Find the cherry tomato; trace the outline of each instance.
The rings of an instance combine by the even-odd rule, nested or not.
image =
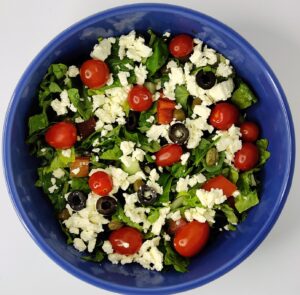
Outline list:
[[[168,144],[164,146],[155,154],[156,158],[156,162],[157,166],[165,167],[166,166],[170,166],[179,161],[181,156],[183,153],[182,147],[180,145],[176,144]]]
[[[249,170],[253,168],[257,165],[259,158],[259,151],[256,145],[255,144],[246,142],[247,143],[243,143],[242,148],[238,151],[235,153],[234,162],[234,166],[240,170],[245,171]]]
[[[177,252],[182,256],[187,257],[191,257],[195,255],[200,252],[200,250],[204,247],[208,240],[210,230],[209,226],[207,222],[203,223],[196,221],[192,221],[181,228],[175,235],[173,242],[174,247]]]
[[[77,131],[75,125],[69,122],[60,122],[53,125],[46,131],[45,135],[45,139],[48,144],[53,147],[57,149],[67,149],[71,147],[76,143],[77,137]]]
[[[101,196],[105,196],[109,194],[113,187],[112,177],[103,171],[97,171],[91,175],[88,182],[89,182],[89,186],[92,191],[97,194]]]
[[[176,103],[175,102],[165,98],[161,98],[158,100],[157,109],[157,119],[159,124],[169,124],[173,119],[173,111],[174,113]]]
[[[152,95],[149,90],[145,87],[140,85],[135,85],[130,91],[128,95],[128,101],[129,105],[132,110],[140,112],[145,111],[151,107],[153,102],[152,97]]]
[[[169,46],[169,50],[172,55],[177,58],[180,58],[188,56],[193,50],[193,39],[191,36],[183,34],[182,34],[175,36],[170,42]]]
[[[185,219],[181,218],[180,219],[175,221],[171,219],[168,222],[168,232],[173,235],[174,234],[184,226],[188,223],[187,222]]]
[[[89,157],[76,157],[75,161],[70,164],[70,176],[73,177],[77,178],[84,177],[88,176],[89,172]]]
[[[256,123],[250,122],[245,122],[240,125],[240,129],[242,136],[242,140],[246,142],[254,142],[258,139],[259,135],[259,128]]]
[[[112,245],[114,252],[124,255],[130,255],[134,254],[138,252],[142,244],[142,234],[136,229],[129,227],[123,227],[119,229],[112,232],[109,237],[109,240]]]
[[[106,63],[100,60],[95,60],[91,59],[86,61],[82,64],[82,65],[80,69],[80,77],[83,83],[83,84],[92,89],[100,88],[101,87],[106,84],[109,79],[110,74],[109,69]]]
[[[222,189],[225,196],[226,195],[228,197],[232,196],[232,195],[237,189],[236,185],[223,176],[221,175],[211,178],[203,184],[202,189],[209,191],[212,189]]]
[[[225,130],[229,129],[233,124],[237,124],[239,120],[239,110],[233,105],[229,103],[223,102],[225,103],[219,103],[214,106],[212,110],[209,118],[209,122],[212,126],[216,128],[216,129]]]

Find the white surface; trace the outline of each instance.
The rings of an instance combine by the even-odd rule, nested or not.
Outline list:
[[[231,0],[221,1],[173,0],[168,2],[189,7],[206,13],[230,26],[244,36],[267,60],[280,80],[288,98],[293,114],[297,137],[299,135],[300,118],[299,113],[299,65],[300,45],[299,30],[300,26],[299,15],[300,8],[298,0],[274,1],[250,0],[252,1]],[[42,47],[57,34],[70,25],[86,16],[116,5],[133,3],[134,1],[65,0],[57,1],[36,1],[0,0],[0,18],[1,100],[0,108],[1,130],[4,118],[4,114],[14,88],[25,68]],[[296,165],[294,181],[286,206],[271,233],[256,251],[245,261],[229,273],[201,288],[192,290],[184,294],[274,294],[300,294],[300,259],[299,248],[300,244],[299,183],[299,166]],[[33,242],[19,221],[10,202],[2,172],[0,179],[2,190],[0,213],[1,234],[0,245],[1,260],[0,265],[0,294],[6,295],[15,294],[39,294],[48,295],[69,293],[73,295],[82,294],[113,294],[89,285],[68,274],[48,258]]]

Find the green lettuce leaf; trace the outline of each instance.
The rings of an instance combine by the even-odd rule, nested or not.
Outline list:
[[[119,145],[116,144],[113,148],[103,152],[100,156],[100,159],[105,160],[120,160],[118,159],[122,156],[122,152],[119,146]]]
[[[29,135],[31,135],[48,127],[49,124],[48,119],[46,113],[42,112],[41,114],[37,114],[30,117],[28,121],[29,129]]]
[[[102,251],[98,250],[99,251],[95,251],[95,253],[90,255],[82,256],[81,259],[82,259],[89,262],[94,262],[99,263],[105,258],[105,254]]]
[[[80,98],[80,96],[77,88],[72,88],[68,90],[68,94],[69,98],[72,103],[77,109],[77,110],[80,115],[84,120],[88,120],[92,115],[92,102],[87,98]]]
[[[151,208],[151,210],[148,216],[147,220],[152,224],[155,222],[156,222],[160,215],[160,211],[159,213],[160,208]]]
[[[236,225],[238,223],[238,219],[234,212],[234,209],[227,204],[223,204],[219,206],[221,207],[219,209],[224,213],[229,223],[232,224]]]
[[[163,39],[156,36],[151,30],[148,31],[151,36],[150,44],[149,44],[152,48],[153,52],[151,56],[146,60],[146,67],[148,71],[150,76],[153,76],[167,61],[169,54],[168,46],[167,45]]]
[[[270,152],[268,151],[267,150],[268,144],[268,140],[266,139],[260,139],[258,140],[257,140],[256,144],[259,150],[260,155],[260,159],[258,165],[258,167],[260,167],[265,164],[267,160],[268,160],[270,156]]]
[[[238,88],[234,91],[231,99],[234,104],[241,109],[245,109],[249,107],[253,104],[257,102],[257,99],[253,92],[251,90],[246,83],[242,82],[241,82]]]
[[[131,220],[130,218],[126,216],[122,207],[123,206],[118,206],[116,213],[112,216],[112,220],[117,220],[131,227],[133,227],[141,231],[143,230],[142,226],[132,221]]]
[[[56,154],[51,163],[50,166],[44,168],[45,170],[45,172],[51,172],[59,168],[64,168],[69,166],[69,164],[75,161],[75,150],[73,146],[70,150],[71,150],[71,156],[69,157],[65,157],[63,154],[63,150],[58,150],[57,149]]]
[[[181,256],[172,248],[171,243],[167,242],[164,243],[165,251],[164,260],[164,264],[168,266],[172,266],[176,271],[181,272],[187,272],[187,268],[189,264],[189,259],[185,258]]]
[[[169,200],[171,189],[173,179],[170,175],[166,174],[162,174],[159,179],[158,182],[163,188],[163,192],[162,194],[157,201],[156,204],[159,204],[168,202]]]
[[[189,96],[189,93],[186,87],[187,86],[182,85],[178,85],[175,90],[175,94],[176,102],[180,104],[183,108],[185,111],[187,108],[187,104]]]
[[[259,199],[256,190],[252,190],[254,191],[250,191],[247,193],[242,193],[238,196],[235,199],[235,206],[239,213],[241,213],[245,211],[258,204],[259,203]]]

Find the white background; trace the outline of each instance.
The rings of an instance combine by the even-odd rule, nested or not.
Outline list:
[[[281,82],[287,96],[293,114],[297,137],[300,131],[297,127],[300,123],[299,108],[300,94],[299,90],[300,78],[300,20],[299,16],[300,6],[297,0],[274,1],[258,0],[243,1],[239,0],[231,0],[221,1],[174,0],[165,2],[186,6],[203,12],[227,24],[242,35],[262,54],[273,69]],[[7,105],[18,80],[28,64],[47,42],[67,27],[79,20],[97,12],[117,5],[133,3],[136,1],[82,0],[39,1],[29,0],[20,1],[14,0],[0,0],[0,71],[1,75],[0,86],[0,110],[1,130]],[[201,288],[192,290],[184,294],[274,294],[300,294],[300,224],[299,165],[296,164],[294,182],[286,205],[278,221],[270,234],[257,250],[245,261],[229,273]],[[82,294],[113,294],[96,288],[81,281],[62,270],[53,262],[36,246],[20,223],[9,199],[2,170],[1,172],[0,185],[2,192],[0,207],[0,294],[6,295],[15,294],[39,294],[48,295],[69,293],[73,295]]]

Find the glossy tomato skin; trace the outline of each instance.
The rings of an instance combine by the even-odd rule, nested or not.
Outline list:
[[[246,121],[240,125],[240,131],[242,135],[242,140],[246,142],[254,142],[258,139],[260,131],[258,126],[254,122]]]
[[[172,235],[176,234],[176,232],[186,225],[188,223],[185,219],[181,218],[180,219],[175,221],[171,219],[168,222],[168,232]]]
[[[237,124],[239,120],[239,115],[240,115],[239,111],[237,107],[229,103],[223,102],[225,103],[219,103],[214,106],[211,112],[209,119],[209,123],[214,127],[217,129],[222,130],[228,130],[233,124]]]
[[[100,60],[95,60],[91,59],[86,61],[82,64],[82,65],[80,69],[80,77],[84,85],[85,85],[89,88],[94,89],[99,88],[105,85],[109,79],[110,73],[109,69],[106,63]]]
[[[77,137],[77,131],[75,125],[69,122],[60,122],[53,125],[46,131],[45,135],[45,139],[48,144],[53,147],[57,149],[66,149],[70,148],[76,143]]]
[[[109,237],[109,240],[112,245],[114,252],[124,255],[132,255],[138,252],[140,248],[142,245],[142,234],[136,229],[129,227],[123,227],[119,229],[112,232]]]
[[[180,34],[171,39],[169,46],[169,50],[172,55],[177,58],[181,58],[186,57],[193,51],[193,39],[191,36],[184,34]]]
[[[155,154],[156,160],[157,167],[158,166],[164,167],[166,166],[170,166],[179,161],[181,156],[183,153],[182,147],[180,145],[176,144],[168,144],[164,146]]]
[[[187,224],[177,231],[174,238],[173,243],[175,249],[181,256],[186,257],[191,257],[199,253],[203,248],[206,244],[209,238],[210,228],[207,222],[203,223],[196,221],[192,221]]]
[[[251,169],[255,167],[257,164],[259,160],[259,151],[257,147],[257,146],[252,143],[246,142],[247,143],[243,143],[242,148],[238,151],[235,153],[234,162],[234,166],[238,169],[242,171],[246,171]]]
[[[225,196],[226,195],[228,197],[232,196],[233,193],[237,190],[237,186],[222,175],[221,175],[211,178],[203,184],[202,189],[209,191],[212,189],[222,189]]]
[[[159,124],[170,124],[173,119],[173,115],[175,108],[176,103],[175,102],[165,98],[161,98],[158,100],[157,107],[157,120]]]
[[[147,110],[152,106],[153,102],[152,95],[150,91],[145,87],[140,85],[135,85],[130,91],[128,95],[128,102],[131,109],[138,112],[146,111]]]
[[[89,182],[89,186],[92,191],[97,194],[101,196],[106,196],[109,194],[113,187],[113,184],[112,179],[110,175],[103,171],[97,171],[91,175],[88,182]]]

